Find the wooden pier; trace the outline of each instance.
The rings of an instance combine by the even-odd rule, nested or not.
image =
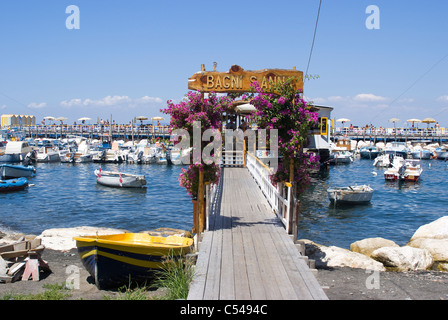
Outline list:
[[[223,169],[220,183],[215,191],[208,220],[208,229],[202,235],[193,281],[190,288],[188,300],[324,300],[328,299],[308,265],[306,257],[302,256],[279,218],[273,211],[265,196],[247,168],[227,167]]]

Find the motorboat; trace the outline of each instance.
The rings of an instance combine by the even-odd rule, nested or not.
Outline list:
[[[375,146],[366,146],[364,147],[363,147],[359,150],[360,156],[363,159],[373,159],[377,158],[377,156],[381,154],[381,151]]]
[[[121,188],[137,188],[144,187],[147,182],[144,175],[137,175],[126,173],[108,171],[104,171],[100,168],[94,171],[97,178],[97,183],[105,186]]]
[[[336,187],[327,189],[327,193],[330,201],[333,202],[338,203],[357,204],[361,204],[370,202],[372,198],[374,190],[370,186],[366,185],[353,185],[355,186],[341,187]]]
[[[86,141],[82,141],[78,147],[78,150],[74,153],[73,157],[73,161],[76,163],[82,163],[93,162],[94,153],[90,152],[89,146]]]
[[[332,164],[349,164],[353,162],[354,161],[353,156],[353,155],[350,151],[342,150],[333,150],[330,154],[329,163]]]
[[[440,147],[435,149],[435,152],[437,159],[442,160],[448,160],[448,146],[446,145],[444,145]]]
[[[387,167],[385,168],[396,166],[400,166],[404,163],[405,159],[399,154],[388,154],[384,153],[380,155],[374,160],[373,166],[380,167]]]
[[[412,159],[422,159],[427,160],[432,159],[433,155],[433,153],[429,150],[423,149],[419,148],[421,149],[414,149],[414,150],[410,152]]]
[[[26,189],[28,186],[28,182],[27,178],[23,177],[18,178],[4,180],[0,180],[0,192],[5,192],[20,191]]]
[[[36,171],[35,167],[30,165],[22,165],[4,164],[0,164],[0,177],[4,179],[10,179],[22,177],[31,177],[35,175]]]
[[[109,150],[103,150],[97,153],[93,154],[92,160],[96,163],[123,163],[125,159],[124,155],[119,151],[115,150],[107,149]]]
[[[4,153],[0,154],[0,162],[20,162],[24,161],[27,155],[28,154],[32,152],[33,150],[32,146],[26,141],[8,141],[4,150]]]
[[[395,142],[387,143],[384,150],[385,154],[399,155],[403,157],[405,159],[407,159],[409,151],[411,151],[409,149],[404,142],[400,142],[394,141]]]
[[[167,259],[178,259],[190,252],[194,243],[192,238],[176,236],[152,236],[147,233],[120,233],[122,234],[82,236],[74,238],[80,258],[84,266],[93,278],[98,289],[110,289],[128,285],[132,282],[145,282],[151,279],[155,272],[164,268],[164,261]]]
[[[391,168],[387,169],[384,173],[385,180],[393,181],[397,180],[404,181],[418,181],[423,171],[420,164],[420,160],[406,159],[401,165],[397,164],[393,165]]]
[[[169,164],[177,165],[181,165],[185,163],[183,162],[184,160],[187,164],[187,161],[189,161],[190,154],[192,150],[192,148],[183,149],[181,148],[175,147],[173,148],[169,148],[167,151],[167,159]]]
[[[58,147],[50,140],[44,140],[42,145],[41,145],[37,151],[36,161],[42,163],[57,162],[61,161],[61,160]]]

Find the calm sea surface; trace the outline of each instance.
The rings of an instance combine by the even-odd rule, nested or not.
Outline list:
[[[298,237],[312,240],[317,243],[325,245],[333,245],[349,249],[350,243],[370,237],[381,237],[394,241],[399,245],[405,245],[420,226],[431,222],[448,214],[448,163],[440,160],[421,160],[423,172],[418,182],[386,182],[383,174],[385,169],[373,167],[373,160],[356,159],[352,164],[332,166],[327,174],[320,174],[314,177],[311,186],[302,198]],[[368,184],[375,190],[370,204],[353,206],[335,207],[328,199],[326,191],[329,187],[347,186],[355,184]]]
[[[181,171],[181,166],[152,165],[120,164],[101,164],[102,170],[117,170],[128,173],[142,174],[146,176],[147,188],[129,189],[111,188],[97,184],[94,170],[98,168],[99,164],[91,163],[79,164],[57,163],[36,163],[37,175],[29,180],[29,184],[35,184],[24,191],[0,194],[0,230],[13,231],[35,234],[39,234],[46,229],[53,228],[63,228],[81,226],[93,226],[124,229],[135,232],[163,227],[191,230],[192,226],[192,203],[184,188],[179,186],[178,177]]]
[[[0,194],[0,230],[37,234],[49,228],[63,228],[81,226],[93,226],[124,229],[134,232],[164,227],[192,230],[192,203],[184,188],[179,186],[178,177],[181,171],[181,166],[123,164],[102,164],[103,170],[118,170],[129,173],[144,174],[148,182],[147,188],[139,189],[118,189],[97,185],[94,170],[98,168],[98,164],[37,163],[36,167],[37,175],[28,181],[34,185],[24,191]],[[447,214],[448,202],[448,163],[438,160],[423,160],[422,165],[424,170],[419,182],[413,183],[385,182],[383,175],[384,169],[375,168],[371,160],[357,159],[352,164],[332,166],[328,172],[314,176],[311,187],[302,198],[298,237],[309,239],[324,245],[332,245],[348,248],[352,242],[370,237],[381,237],[395,241],[399,245],[406,244],[417,228]],[[346,186],[355,184],[367,184],[375,189],[371,203],[367,205],[344,207],[336,207],[329,202],[325,189],[331,186]]]

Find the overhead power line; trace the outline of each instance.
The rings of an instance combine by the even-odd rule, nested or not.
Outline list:
[[[313,38],[311,47],[309,57],[307,66],[305,74],[305,76],[308,75],[308,72],[312,55],[314,46],[315,40],[318,24],[320,13],[321,8],[322,0],[320,0],[318,10],[316,21]]]

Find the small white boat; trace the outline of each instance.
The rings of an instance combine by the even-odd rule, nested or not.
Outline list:
[[[349,164],[353,162],[354,161],[353,154],[349,151],[341,150],[335,151],[337,150],[333,150],[330,154],[329,164]]]
[[[327,189],[327,193],[330,201],[338,203],[357,204],[367,203],[371,201],[374,190],[370,186],[366,185],[342,187],[336,187]]]
[[[11,179],[15,178],[24,177],[31,177],[35,175],[36,171],[35,167],[30,165],[20,165],[4,164],[0,164],[0,174],[1,178]]]
[[[46,163],[51,162],[57,162],[61,160],[58,148],[50,141],[45,141],[45,144],[38,149],[37,154],[36,161],[39,162],[44,162]]]
[[[0,151],[0,162],[21,162],[25,160],[26,155],[33,151],[33,149],[29,144],[28,142],[24,141],[8,141],[4,150],[4,153]]]
[[[384,176],[385,180],[389,180],[396,181],[394,180],[409,181],[417,181],[420,177],[423,171],[420,164],[420,160],[411,160],[409,159],[400,165],[396,164],[384,172]]]
[[[412,159],[423,159],[428,160],[432,158],[433,157],[433,153],[429,150],[421,149],[417,149],[412,151],[411,152]]]
[[[107,171],[102,171],[100,167],[99,169],[95,170],[95,174],[97,178],[97,183],[105,186],[123,188],[138,188],[146,186],[146,180],[144,175],[137,175],[126,173]]]
[[[435,149],[435,152],[437,159],[442,160],[448,160],[448,146],[446,145],[444,145],[440,147]]]

